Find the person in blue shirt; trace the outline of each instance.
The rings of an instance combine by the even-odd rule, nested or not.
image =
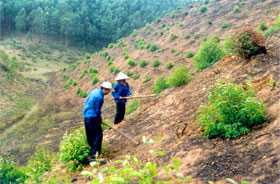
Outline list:
[[[123,73],[121,71],[116,78],[117,83],[114,85],[112,95],[113,96],[116,103],[116,113],[114,123],[115,125],[119,123],[124,119],[125,111],[125,105],[127,101],[124,97],[130,96],[131,94],[129,85],[126,81],[129,77]]]
[[[91,158],[91,162],[96,160],[96,154],[100,155],[101,153],[101,149],[103,136],[102,132],[101,123],[103,123],[103,120],[101,114],[101,110],[104,100],[104,95],[105,95],[109,94],[112,88],[112,86],[110,82],[103,82],[101,86],[101,88],[92,90],[89,94],[89,95],[85,103],[83,110],[84,121],[86,134],[88,143],[91,149],[91,153],[90,154]]]

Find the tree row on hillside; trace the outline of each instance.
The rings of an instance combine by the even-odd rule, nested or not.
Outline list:
[[[187,5],[190,1],[188,0],[127,0],[35,0],[2,0],[0,3],[0,36],[4,33],[10,33],[15,31],[22,33],[28,33],[57,37],[63,39],[67,45],[68,41],[77,42],[87,45],[91,45],[100,46],[107,43],[115,41],[122,37],[126,36],[134,30],[139,28],[159,17],[160,17],[177,8]]]

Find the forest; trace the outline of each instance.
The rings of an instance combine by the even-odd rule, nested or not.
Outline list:
[[[34,34],[42,36],[48,36],[61,39],[65,42],[66,46],[71,43],[76,43],[82,46],[93,46],[90,48],[99,48],[109,43],[114,42],[120,38],[129,35],[134,29],[138,29],[160,17],[161,17],[172,11],[188,4],[189,0],[136,0],[134,1],[126,0],[47,0],[2,0],[0,3],[0,35],[15,33],[27,33],[30,37]]]

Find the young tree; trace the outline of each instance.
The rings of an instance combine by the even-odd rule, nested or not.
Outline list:
[[[21,32],[24,31],[25,31],[26,27],[26,19],[27,17],[26,12],[24,8],[23,7],[16,17],[15,22],[16,20],[16,29]]]

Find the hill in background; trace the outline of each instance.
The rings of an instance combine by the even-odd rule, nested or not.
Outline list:
[[[169,62],[175,67],[185,65],[192,74],[192,80],[187,84],[177,87],[169,88],[160,93],[157,97],[141,100],[141,104],[136,111],[127,116],[125,120],[118,128],[125,133],[133,136],[136,140],[141,141],[143,136],[150,138],[162,137],[163,141],[156,145],[158,149],[165,151],[165,156],[156,158],[156,162],[160,167],[172,162],[171,157],[177,158],[181,161],[180,169],[184,175],[190,175],[203,181],[214,180],[222,180],[228,177],[247,180],[253,183],[279,183],[279,88],[277,82],[279,78],[279,30],[266,37],[265,44],[268,53],[255,56],[248,61],[231,54],[220,60],[212,66],[199,72],[195,68],[192,56],[187,58],[187,53],[191,51],[196,54],[204,37],[209,38],[214,35],[218,35],[223,42],[232,30],[238,29],[247,22],[251,22],[256,29],[263,22],[269,28],[273,27],[279,12],[277,8],[278,2],[272,0],[262,1],[257,0],[247,1],[241,5],[241,1],[223,1],[209,2],[207,12],[201,12],[201,3],[195,3],[193,7],[179,10],[135,32],[129,36],[101,51],[88,56],[85,60],[72,64],[63,74],[58,73],[53,81],[58,88],[50,89],[50,98],[42,103],[40,107],[29,119],[24,130],[16,141],[21,144],[27,142],[43,145],[50,149],[57,150],[63,132],[83,126],[82,110],[85,99],[76,93],[79,87],[82,92],[88,93],[94,88],[98,88],[103,80],[113,81],[119,70],[132,75],[129,81],[133,95],[144,94],[150,94],[152,91],[151,87],[160,76],[168,77],[173,72],[166,66]],[[202,138],[195,121],[200,105],[208,102],[207,92],[212,84],[215,84],[217,79],[224,78],[229,79],[238,84],[243,84],[250,76],[257,97],[263,100],[268,109],[266,122],[254,127],[249,134],[231,140]],[[104,135],[108,153],[107,157],[113,160],[122,159],[126,155],[138,154],[141,161],[149,160],[148,148],[143,144],[136,146],[131,143],[111,130],[105,130]],[[107,120],[112,121],[115,113],[115,105],[111,96],[107,96],[104,105],[103,115]],[[6,142],[0,146],[8,150],[12,149],[9,137],[19,133],[11,131],[0,139]],[[93,78],[90,74],[90,68],[99,70],[95,76],[99,81],[93,85]],[[86,179],[77,174],[71,177],[77,179],[77,183],[87,183]],[[140,64],[144,59],[148,65],[142,68]],[[276,81],[276,86],[272,88],[269,81]],[[164,177],[164,173],[161,169],[159,173],[160,177]],[[36,140],[28,135],[36,136]],[[23,161],[27,156],[20,157]],[[233,10],[238,5],[239,10]],[[75,80],[77,85],[72,85]],[[23,153],[24,149],[18,152]],[[157,68],[154,63],[158,63]]]

